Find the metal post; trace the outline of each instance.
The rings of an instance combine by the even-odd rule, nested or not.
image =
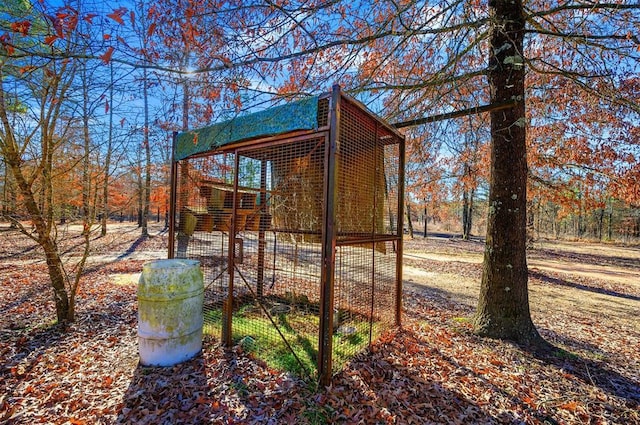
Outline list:
[[[235,240],[237,217],[238,200],[239,172],[239,157],[237,149],[234,153],[235,157],[234,166],[234,178],[233,197],[231,217],[231,224],[229,232],[228,255],[228,273],[229,277],[228,284],[228,293],[223,308],[223,321],[222,338],[225,346],[231,347],[233,343],[232,338],[233,293],[234,289],[235,262],[236,248]]]
[[[322,385],[330,385],[332,370],[333,310],[334,300],[335,261],[336,235],[335,221],[336,217],[335,206],[337,198],[337,177],[336,158],[339,147],[340,127],[340,103],[341,95],[339,85],[334,85],[332,90],[329,140],[325,150],[325,178],[322,235],[322,257],[321,280],[320,309],[320,324],[318,366],[319,379]]]
[[[396,309],[395,316],[396,326],[401,326],[402,306],[402,294],[403,286],[402,275],[403,253],[403,229],[404,207],[405,166],[405,141],[403,137],[399,142],[398,191],[398,224],[397,228],[398,238],[396,254]]]
[[[260,199],[258,211],[258,258],[257,281],[257,287],[256,287],[258,298],[263,298],[264,278],[264,262],[265,264],[266,235],[263,216],[265,216],[267,207],[266,196],[267,165],[267,161],[263,159],[261,162],[260,183]]]
[[[169,225],[168,232],[169,230],[168,243],[168,258],[171,259],[175,257],[175,221],[177,194],[177,168],[178,164],[175,160],[175,155],[177,140],[177,132],[173,132],[171,157],[170,178],[170,194],[169,217]]]

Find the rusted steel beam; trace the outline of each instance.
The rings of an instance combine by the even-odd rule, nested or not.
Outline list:
[[[506,109],[516,105],[516,101],[510,101],[481,106],[435,115],[402,122],[393,123],[392,126],[399,129],[400,128],[410,127],[443,120],[465,116]]]

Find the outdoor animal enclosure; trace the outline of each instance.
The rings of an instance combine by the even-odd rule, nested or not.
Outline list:
[[[401,296],[402,224],[404,167],[404,136],[335,87],[331,93],[305,99],[196,130],[182,133],[175,137],[172,185],[170,257],[195,259],[201,261],[205,285],[205,330],[219,336],[226,345],[240,344],[245,351],[255,351],[272,364],[329,382],[332,372],[340,369],[345,361],[365,348],[384,330],[400,322]]]

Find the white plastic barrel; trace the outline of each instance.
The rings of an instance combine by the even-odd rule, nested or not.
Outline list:
[[[140,360],[142,365],[170,366],[189,359],[196,355],[202,348],[203,304],[203,276],[198,261],[183,259],[155,260],[144,264],[138,287],[138,336]]]

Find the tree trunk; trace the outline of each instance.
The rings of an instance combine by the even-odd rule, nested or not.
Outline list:
[[[605,211],[604,207],[603,207],[598,210],[597,221],[597,236],[599,241],[601,242],[602,240],[603,235],[604,219]]]
[[[410,205],[408,202],[405,203],[406,207],[407,225],[410,236],[413,240],[414,236],[413,225],[412,223]]]
[[[3,201],[2,204],[2,216],[8,219],[15,215],[15,210],[17,201],[16,190],[14,180],[10,171],[10,167],[2,157],[5,164],[4,169]],[[14,221],[10,220],[10,227],[13,229],[18,228]]]
[[[91,187],[90,164],[90,144],[89,121],[90,110],[89,99],[89,82],[86,73],[86,63],[82,73],[83,104],[82,109],[83,135],[83,150],[82,173],[82,211],[83,235],[91,230],[89,224],[93,219],[90,197]]]
[[[530,315],[528,295],[528,274],[526,258],[526,189],[527,177],[525,116],[523,43],[525,23],[522,0],[490,0],[491,37],[489,49],[489,80],[492,104],[516,99],[517,104],[510,108],[491,112],[491,168],[488,223],[480,295],[474,319],[474,331],[481,336],[513,340],[519,343],[529,345],[543,342],[532,322]]]
[[[105,167],[104,174],[101,220],[101,236],[105,236],[107,233],[107,221],[110,213],[109,208],[109,193],[110,171],[113,140],[113,105],[114,83],[113,64],[111,61],[110,66],[109,104],[108,136],[104,167]]]
[[[424,232],[423,237],[426,238],[427,238],[427,233],[428,217],[427,212],[428,212],[426,203],[425,202],[424,211]]]
[[[33,90],[30,102],[38,116],[33,122],[35,126],[33,134],[17,142],[13,124],[9,121],[3,87],[4,77],[2,64],[0,64],[0,129],[2,133],[0,140],[0,154],[9,168],[14,179],[20,204],[24,205],[34,229],[28,229],[16,220],[12,220],[24,235],[31,238],[43,249],[54,295],[58,323],[74,320],[73,296],[77,286],[67,286],[68,280],[57,245],[54,213],[55,209],[52,171],[58,138],[61,134],[56,131],[56,127],[67,99],[67,93],[74,79],[75,67],[70,67],[68,62],[62,62],[59,67],[44,67],[41,74],[34,73],[32,78],[41,78],[42,85],[37,85],[38,89]],[[40,155],[34,159],[31,152],[27,161],[23,155],[27,147],[34,150]],[[35,141],[36,130],[39,133]]]
[[[74,309],[69,297],[66,287],[66,278],[62,262],[57,245],[49,232],[47,223],[28,183],[21,172],[18,162],[11,161],[9,164],[11,168],[21,195],[25,199],[23,201],[35,228],[35,232],[37,236],[37,243],[42,247],[46,257],[46,262],[49,276],[54,293],[54,299],[56,310],[56,314],[58,323],[69,322],[74,320]]]
[[[143,89],[144,111],[144,132],[143,143],[145,151],[145,173],[143,193],[141,217],[142,237],[149,237],[148,228],[148,222],[150,203],[151,177],[151,155],[150,151],[149,124],[148,83],[147,69],[143,68]]]
[[[583,235],[583,230],[584,226],[583,223],[583,205],[582,196],[583,195],[579,194],[579,198],[578,213],[576,231],[576,236],[578,239],[582,239]]]
[[[527,247],[532,248],[536,239],[535,236],[535,220],[537,213],[536,209],[536,205],[532,202],[527,202],[526,225],[526,229]]]
[[[74,306],[65,285],[66,280],[61,259],[59,256],[57,248],[54,242],[47,237],[41,244],[45,252],[48,271],[54,293],[54,298],[56,309],[57,323],[73,322],[75,318]]]
[[[612,224],[613,214],[613,203],[611,199],[609,199],[609,206],[608,221],[608,225],[607,230],[608,240],[611,241],[613,236],[613,228]]]
[[[469,240],[471,233],[472,224],[473,206],[473,191],[463,190],[463,201],[462,222],[463,226],[462,233],[462,238],[465,240]]]

